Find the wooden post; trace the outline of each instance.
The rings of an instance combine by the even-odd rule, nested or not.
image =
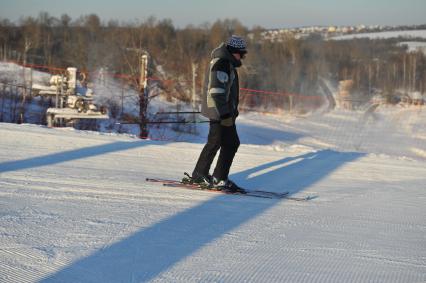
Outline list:
[[[25,71],[26,67],[24,65],[23,70],[23,85],[22,100],[20,108],[19,120],[19,124],[24,123],[25,110],[25,106],[27,91],[26,77],[26,73]]]
[[[198,111],[196,101],[196,80],[197,74],[198,64],[193,62],[192,65],[192,108],[194,112]],[[190,128],[191,133],[196,134],[196,123],[192,124],[191,125],[191,130]],[[196,121],[196,115],[195,112],[192,116],[192,121]]]
[[[47,114],[47,121],[48,127],[54,127],[55,125],[55,119],[54,114]],[[59,92],[60,86],[58,85],[56,85],[56,89],[55,104],[55,108],[59,108]]]
[[[402,80],[405,93],[406,91],[407,93],[407,82],[406,84],[407,78],[406,80],[407,74],[407,55],[404,54],[404,59],[402,67]]]
[[[52,114],[47,114],[46,118],[47,122],[47,126],[50,128],[54,126],[54,115]]]
[[[372,79],[372,71],[371,64],[369,64],[368,67],[368,91],[369,97],[371,97],[372,87],[371,81]]]
[[[122,119],[124,111],[124,80],[121,80],[121,106],[120,117],[119,115],[120,119]]]
[[[289,95],[289,100],[290,112],[289,110],[290,114],[292,113],[294,108],[294,104],[292,103],[294,103],[294,99],[293,95]]]
[[[6,94],[6,84],[3,83],[2,86],[2,100],[1,107],[0,118],[0,122],[3,122],[4,106],[4,102]]]
[[[198,110],[195,108],[197,107],[196,102],[196,81],[198,65],[197,63],[192,63],[192,106],[194,111]]]
[[[140,80],[139,84],[140,84],[139,104],[140,112],[140,138],[145,139],[147,139],[149,134],[147,124],[147,117],[148,95],[147,85],[148,71],[148,54],[144,53],[141,57]]]
[[[411,82],[412,88],[411,86],[412,91],[415,91],[416,89],[416,81],[417,65],[417,60],[416,56],[418,55],[414,55],[413,58],[413,64],[412,69],[413,67],[412,73],[413,71],[412,78],[412,84]]]

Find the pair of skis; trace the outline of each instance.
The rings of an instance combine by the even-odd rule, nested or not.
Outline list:
[[[213,193],[234,195],[256,197],[260,198],[279,199],[286,199],[296,201],[307,201],[315,198],[314,196],[300,197],[293,197],[289,195],[289,192],[281,192],[283,193],[265,191],[261,190],[245,190],[245,193],[237,192],[234,193],[225,191],[210,189],[212,188],[204,188],[199,185],[195,184],[191,184],[183,183],[180,181],[167,179],[155,178],[146,178],[146,181],[151,182],[160,183],[164,186],[169,187],[185,189],[194,190],[204,191]]]

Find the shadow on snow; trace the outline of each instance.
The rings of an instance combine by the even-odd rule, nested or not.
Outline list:
[[[214,198],[141,230],[124,239],[75,262],[55,273],[41,280],[41,282],[139,282],[152,279],[218,238],[257,216],[282,200],[259,200],[247,202],[237,196],[220,195]],[[358,153],[341,153],[330,150],[325,150],[294,157],[286,158],[237,173],[232,176],[233,179],[247,185],[252,183],[256,186],[277,191],[283,191],[290,187],[292,194],[301,191],[321,180],[346,163],[354,161],[363,155]],[[98,154],[109,151],[107,146],[102,150],[97,150]],[[123,150],[133,144],[121,144]],[[76,152],[75,158],[85,152]],[[33,162],[46,163],[37,160]]]
[[[131,149],[148,145],[153,144],[153,142],[147,141],[138,141],[136,142],[116,142],[103,145],[99,145],[77,149],[75,150],[64,151],[56,153],[19,160],[0,163],[0,173],[8,172],[12,171],[16,171],[61,163],[74,160],[88,158],[109,153]]]

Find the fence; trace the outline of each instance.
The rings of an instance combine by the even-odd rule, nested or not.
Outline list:
[[[310,96],[287,92],[240,88],[240,111],[255,111],[265,113],[278,113],[298,111],[297,112],[318,108],[324,101],[323,96]],[[32,82],[27,83],[24,78],[22,84],[13,84],[9,82],[4,82],[0,107],[0,121],[5,121],[5,116],[9,117],[8,122],[25,122],[26,112],[25,104],[31,96],[31,88]],[[193,99],[194,93],[198,93],[198,105],[200,101],[200,93],[203,89],[202,85],[196,84],[192,81],[166,79],[152,76],[147,78],[149,84],[148,89],[151,98],[163,93],[169,100],[176,99],[189,102]],[[108,72],[108,70],[102,69],[96,72],[80,71],[80,79],[85,82],[89,79],[93,81],[96,79],[102,83],[111,78],[121,82],[122,89],[116,95],[120,96],[121,101],[121,105],[112,107],[113,116],[119,116],[123,117],[125,111],[123,100],[128,96],[126,93],[130,88],[137,92],[140,78],[138,75],[120,74]],[[184,127],[194,127],[188,124],[203,122],[196,118],[196,114],[188,115],[183,115],[176,113],[176,117],[170,114],[164,117],[151,115],[147,123],[158,127],[159,124],[178,124],[187,125]],[[17,64],[23,67],[28,68],[51,74],[65,74],[67,69],[34,64],[21,64],[9,61],[11,63]],[[36,121],[43,124],[46,122],[44,118],[37,117]],[[138,123],[137,119],[131,118],[126,121],[129,123]],[[134,98],[135,106],[136,111],[138,95],[136,94]],[[4,110],[6,104],[11,109],[6,114]],[[44,108],[50,106],[45,103]],[[11,99],[13,95],[13,104]],[[180,126],[174,125],[175,128]],[[169,119],[162,119],[165,117]]]

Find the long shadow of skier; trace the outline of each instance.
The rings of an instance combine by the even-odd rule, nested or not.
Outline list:
[[[61,152],[19,160],[11,161],[0,163],[0,173],[2,173],[27,169],[56,164],[74,160],[92,157],[109,153],[126,150],[148,145],[155,143],[150,141],[136,141],[134,142],[116,142],[103,145],[99,145]]]
[[[143,282],[154,278],[190,255],[231,230],[235,229],[278,203],[280,200],[263,200],[247,202],[237,196],[221,195],[155,224],[150,227],[139,231],[105,249],[97,251],[85,258],[80,259],[59,271],[45,278],[40,282]],[[286,158],[235,174],[233,178],[249,183],[253,180],[258,186],[271,187],[271,179],[278,177],[280,181],[274,184],[276,190],[280,189],[282,180],[287,180],[287,185],[291,184],[293,193],[303,190],[324,178],[346,163],[353,161],[362,156],[362,154],[352,153],[341,153],[329,150],[325,150],[292,158]],[[259,175],[251,177],[255,172]]]
[[[126,150],[149,145],[163,145],[172,141],[139,140],[137,141],[124,142],[122,141],[102,145],[98,145],[66,151],[29,158],[20,160],[8,161],[0,163],[0,173],[15,171],[51,165],[86,158],[92,157],[114,152]],[[263,131],[267,131],[271,135],[278,137],[282,140],[287,141],[293,141],[302,136],[278,130],[267,130],[256,127],[252,127],[252,131],[263,135]],[[257,145],[267,144],[265,140],[260,139],[251,143]],[[204,136],[203,141],[199,141],[200,143],[204,143],[206,138]]]

